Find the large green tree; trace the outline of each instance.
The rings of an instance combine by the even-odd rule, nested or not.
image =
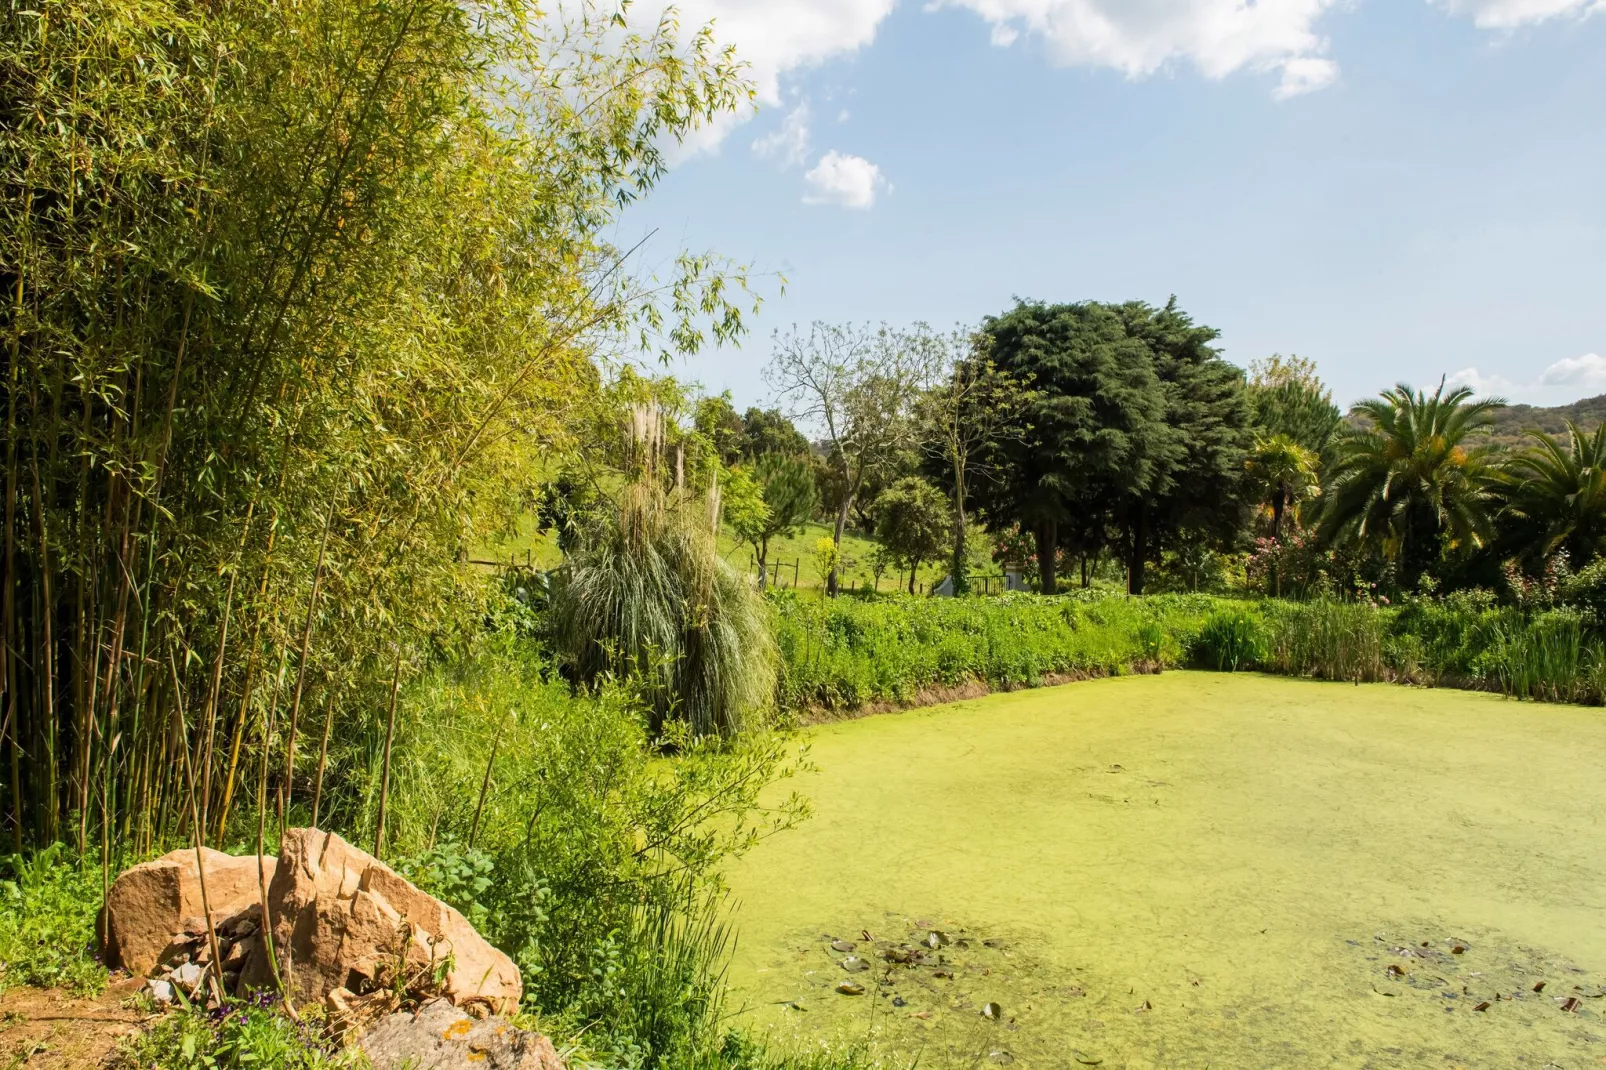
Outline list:
[[[1504,401],[1498,398],[1475,399],[1469,387],[1446,388],[1443,382],[1431,396],[1402,383],[1354,406],[1351,412],[1363,425],[1340,432],[1328,472],[1318,533],[1328,543],[1373,551],[1399,566],[1405,587],[1411,587],[1447,553],[1474,551],[1490,540],[1499,473],[1497,448],[1488,441],[1487,430]]]
[[[1274,354],[1268,358],[1253,360],[1249,367],[1247,389],[1255,426],[1262,435],[1269,437],[1280,435],[1318,456],[1324,451],[1341,423],[1341,413],[1333,401],[1332,392],[1321,379],[1314,362],[1304,357]]]
[[[1031,432],[999,447],[1007,474],[989,498],[995,521],[1016,521],[1036,536],[1042,590],[1055,590],[1057,554],[1069,529],[1091,543],[1114,535],[1128,569],[1130,590],[1142,593],[1147,564],[1184,538],[1227,544],[1237,537],[1243,522],[1244,460],[1252,431],[1241,371],[1223,360],[1212,345],[1217,332],[1194,324],[1173,300],[1161,309],[1144,303],[1056,305],[1020,301],[1010,312],[983,322],[993,360],[1033,393],[1024,415]]]
[[[1122,494],[1150,487],[1157,466],[1176,449],[1165,425],[1166,402],[1152,353],[1142,340],[1132,337],[1118,309],[1095,303],[1053,305],[1019,300],[1012,310],[982,322],[994,365],[1033,393],[1023,417],[1032,430],[1019,438],[993,443],[988,458],[1001,475],[997,482],[974,489],[995,524],[1018,523],[1035,538],[1042,592],[1055,591],[1062,525],[1112,515]]]

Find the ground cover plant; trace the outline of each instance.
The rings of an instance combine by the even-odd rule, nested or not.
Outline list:
[[[1402,1067],[1566,1065],[1593,1057],[1606,984],[1606,937],[1587,920],[1602,907],[1606,833],[1577,815],[1601,802],[1606,726],[1595,709],[1509,702],[1494,694],[1180,670],[987,696],[924,710],[820,725],[807,733],[817,770],[796,782],[816,809],[810,823],[747,854],[730,872],[742,936],[730,974],[747,1022],[780,1047],[851,1035],[885,1058],[931,1067],[1374,1065]]]

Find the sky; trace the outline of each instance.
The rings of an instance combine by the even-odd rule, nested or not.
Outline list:
[[[1442,376],[1515,401],[1552,405],[1606,392],[1606,0],[782,0],[680,0],[683,25],[706,23],[748,63],[759,107],[728,117],[682,146],[664,183],[617,226],[622,245],[651,234],[644,256],[667,265],[680,249],[715,252],[751,267],[765,301],[741,347],[702,352],[675,371],[746,406],[770,400],[762,375],[774,332],[813,321],[974,324],[1022,299],[1178,302],[1197,321],[1219,329],[1224,356],[1240,365],[1275,352],[1311,357],[1344,405],[1399,381],[1432,389]]]

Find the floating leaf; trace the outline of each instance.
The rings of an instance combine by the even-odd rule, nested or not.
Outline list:
[[[1134,1010],[1134,1013],[1146,1013],[1152,1010],[1152,1005],[1149,1000],[1145,1000],[1139,1007]]]
[[[830,947],[834,950],[840,952],[850,952],[855,950],[857,945],[853,942],[845,940],[838,939],[831,942]]]
[[[895,996],[891,1001],[893,1006],[899,1008],[905,1007],[908,1003],[900,996]]]
[[[1003,1012],[1001,1005],[995,1002],[988,1002],[983,1005],[981,1012],[982,1016],[992,1020],[998,1020],[1002,1018]]]
[[[995,1050],[989,1054],[989,1060],[995,1064],[1004,1065],[1012,1064],[1016,1058],[1009,1052],[1005,1050]]]
[[[1546,985],[1546,981],[1541,980],[1532,987],[1532,991],[1536,993],[1542,993]]]
[[[1386,971],[1388,976],[1392,978],[1400,978],[1404,976],[1406,971],[1400,966],[1396,964],[1389,964]]]
[[[842,968],[851,972],[857,972],[869,969],[869,963],[865,960],[856,956],[850,955],[841,960],[839,964]]]
[[[1452,947],[1451,952],[1454,955],[1461,955],[1467,950],[1465,946],[1460,944],[1457,944]]]
[[[1581,1001],[1575,997],[1568,997],[1559,1005],[1564,1012],[1576,1012],[1582,1005]]]
[[[947,945],[950,941],[946,933],[936,930],[932,930],[927,933],[924,941],[927,947],[935,950]]]
[[[1102,1058],[1085,1053],[1079,1050],[1073,1049],[1072,1054],[1075,1061],[1083,1065],[1095,1066],[1102,1063]]]
[[[1486,1011],[1490,1008],[1491,1004],[1487,1001],[1482,1001],[1474,1007],[1474,1010],[1479,1012]]]
[[[836,991],[841,994],[851,996],[858,996],[864,994],[865,989],[862,985],[849,981],[844,981],[836,984]]]
[[[911,1012],[907,1017],[925,1020],[931,1017],[931,1011],[918,1011],[916,1012]]]

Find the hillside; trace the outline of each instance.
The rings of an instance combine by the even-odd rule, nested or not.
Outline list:
[[[1522,404],[1514,404],[1498,412],[1492,435],[1497,441],[1516,442],[1521,440],[1526,429],[1535,428],[1554,434],[1564,433],[1569,420],[1586,430],[1592,430],[1606,419],[1606,395],[1600,395],[1561,406],[1539,407]]]

